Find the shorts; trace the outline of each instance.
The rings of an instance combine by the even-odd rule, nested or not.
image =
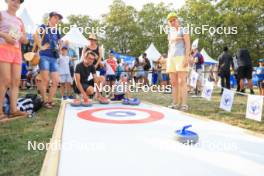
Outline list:
[[[203,82],[203,70],[201,69],[197,69],[197,71],[196,71],[198,74],[198,79],[197,80],[201,82]]]
[[[27,79],[27,75],[21,75],[21,79],[22,81],[26,81]]]
[[[40,58],[40,62],[39,65],[40,71],[58,72],[59,67],[58,64],[57,59],[55,58],[45,56],[41,56]]]
[[[238,70],[238,77],[241,79],[252,79],[252,74],[253,70],[251,66],[241,66],[243,67],[239,67]]]
[[[136,78],[141,78],[145,77],[145,72],[142,70],[138,70],[136,73]]]
[[[144,77],[147,78],[148,78],[149,72],[150,71],[144,71],[145,73]]]
[[[106,81],[115,81],[116,79],[116,75],[106,75]]]
[[[165,73],[162,73],[162,81],[169,81],[169,75]]]
[[[60,75],[60,83],[72,83],[73,79],[72,81],[72,78],[70,74],[63,74],[65,75]]]
[[[168,58],[167,63],[167,67],[166,72],[168,73],[183,72],[187,72],[189,71],[189,67],[187,66],[188,67],[183,67],[183,63],[185,58],[184,56],[178,56],[174,57]]]
[[[94,80],[93,79],[88,82],[86,83],[81,83],[83,90],[85,91],[90,87],[94,87]],[[77,87],[75,82],[74,81],[73,86],[74,91],[76,94],[80,94],[81,93]]]
[[[0,47],[0,62],[3,62],[13,64],[17,64],[21,65],[22,63],[22,54],[20,49],[13,46],[11,46],[7,44],[1,44]]]

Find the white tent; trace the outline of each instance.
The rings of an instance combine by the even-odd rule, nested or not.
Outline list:
[[[76,26],[75,26],[73,27],[72,27],[68,33],[61,39],[64,41],[69,41],[71,46],[81,48],[87,45],[88,45],[88,40],[87,40]]]
[[[201,50],[203,51],[199,52],[203,55],[204,59],[204,63],[208,65],[211,65],[218,64],[218,62],[210,57],[204,49]]]
[[[26,32],[29,34],[31,34],[35,33],[37,26],[33,21],[28,12],[27,9],[24,9],[20,15],[19,17],[21,18],[24,24]]]
[[[147,57],[150,61],[152,65],[153,60],[154,61],[157,61],[161,55],[160,53],[156,48],[152,42],[151,44],[147,50],[145,52],[147,55]]]

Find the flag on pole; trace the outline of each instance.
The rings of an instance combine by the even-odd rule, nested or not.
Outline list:
[[[263,101],[263,97],[261,96],[254,95],[250,95],[248,96],[247,109],[246,118],[258,121],[261,121],[262,117]]]
[[[234,92],[230,90],[226,89],[224,89],[222,96],[220,105],[220,109],[222,109],[226,111],[231,112],[232,106],[233,106],[234,96]]]
[[[209,82],[208,80],[205,85],[202,93],[202,97],[209,101],[211,101],[212,93],[213,93],[213,89],[214,87],[213,82]]]
[[[196,88],[197,83],[199,75],[198,73],[193,70],[192,70],[190,75],[189,82],[191,87]]]

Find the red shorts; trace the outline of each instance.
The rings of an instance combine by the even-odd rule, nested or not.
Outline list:
[[[17,48],[13,46],[6,44],[0,44],[0,62],[4,62],[13,64],[17,64],[21,65],[22,63],[22,53],[20,48]]]

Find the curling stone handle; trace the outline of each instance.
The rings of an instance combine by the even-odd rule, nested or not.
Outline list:
[[[187,129],[192,127],[192,125],[186,125],[188,126],[184,126],[182,130],[183,135],[184,134],[186,130]]]

